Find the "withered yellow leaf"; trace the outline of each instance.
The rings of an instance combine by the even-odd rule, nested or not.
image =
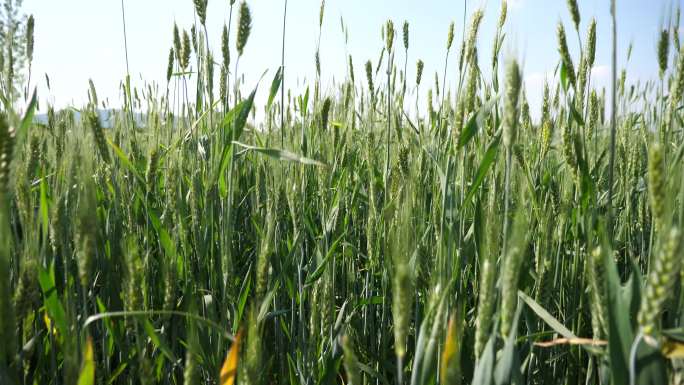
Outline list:
[[[451,371],[457,370],[458,361],[456,363],[458,348],[458,333],[456,321],[456,318],[453,314],[449,322],[447,333],[441,359],[440,375],[441,383],[446,384],[448,383]]]
[[[668,338],[661,344],[661,352],[666,358],[671,359],[680,359],[684,358],[684,343],[674,339]]]
[[[234,385],[237,373],[238,360],[239,354],[240,345],[242,337],[242,330],[240,330],[237,335],[227,355],[221,370],[220,373],[220,385]]]

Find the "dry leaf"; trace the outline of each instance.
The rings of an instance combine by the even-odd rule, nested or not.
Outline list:
[[[238,361],[240,346],[242,335],[242,330],[240,330],[237,335],[227,355],[221,370],[220,373],[220,385],[233,385],[235,382],[237,371]]]

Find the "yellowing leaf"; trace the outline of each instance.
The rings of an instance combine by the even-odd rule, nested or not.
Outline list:
[[[666,358],[671,359],[684,359],[684,344],[683,342],[668,338],[662,343],[661,348],[661,352]]]
[[[43,314],[43,319],[47,329],[49,333],[53,334],[55,336],[59,335],[58,334],[57,330],[53,324],[46,311]]]
[[[240,346],[242,335],[242,331],[240,330],[237,335],[228,353],[220,372],[220,385],[233,385],[235,382],[237,372],[238,360]]]
[[[440,377],[442,384],[450,384],[452,379],[457,376],[458,368],[458,350],[459,348],[457,339],[458,337],[458,332],[456,322],[456,318],[453,314],[449,322],[448,329],[441,360]]]
[[[93,385],[95,381],[95,368],[93,346],[91,337],[88,337],[85,348],[83,358],[83,363],[79,377],[78,381],[78,385]]]

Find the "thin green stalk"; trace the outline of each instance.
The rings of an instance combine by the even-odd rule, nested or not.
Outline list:
[[[281,144],[281,148],[284,148],[285,124],[284,116],[285,104],[285,50],[286,32],[287,8],[288,0],[284,0],[284,5],[283,17],[282,38],[281,65],[281,93],[280,118]]]
[[[612,54],[611,58],[612,62],[611,93],[611,120],[610,149],[608,188],[608,228],[611,241],[613,240],[614,225],[613,210],[613,184],[614,178],[615,156],[617,121],[616,123],[617,113],[616,93],[617,85],[617,33],[616,10],[616,0],[611,0],[612,40]]]

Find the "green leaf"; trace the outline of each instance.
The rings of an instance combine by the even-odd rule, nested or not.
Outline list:
[[[370,378],[379,380],[380,383],[384,385],[390,385],[389,381],[380,373],[370,366],[360,362],[356,362],[359,369],[369,375]]]
[[[564,92],[567,93],[568,89],[568,83],[569,81],[567,73],[567,69],[562,61],[561,60],[560,75],[561,85]]]
[[[638,348],[636,356],[636,362],[632,363],[636,366],[636,384],[643,385],[653,385],[668,384],[668,379],[665,359],[660,350],[645,343],[641,343]]]
[[[106,138],[108,143],[124,166],[129,170],[140,183],[144,184],[145,182],[141,175],[135,166],[121,149],[108,138]]]
[[[34,89],[31,100],[23,117],[20,124],[19,131],[21,133],[25,133],[33,122],[35,111],[37,107],[37,93],[36,89]]]
[[[326,164],[313,159],[308,158],[289,152],[289,151],[272,148],[257,147],[234,141],[233,144],[237,145],[249,151],[253,151],[267,156],[277,160],[297,162],[305,165],[326,166]]]
[[[334,254],[334,252],[346,234],[345,232],[335,240],[328,250],[324,258],[313,273],[309,277],[308,276],[304,286],[308,286],[312,284],[320,278],[324,272],[329,261]]]
[[[384,296],[371,296],[373,297],[363,299],[358,302],[357,307],[360,307],[370,305],[379,305],[383,304],[384,300]]]
[[[231,144],[224,147],[221,160],[217,174],[220,197],[226,198],[228,192],[228,188],[225,176],[225,171],[230,162],[233,160],[233,154],[234,148],[231,141]]]
[[[253,105],[256,92],[257,92],[258,86],[254,88],[254,89],[246,100],[242,101],[239,105],[239,110],[236,106],[236,113],[235,118],[233,122],[233,132],[232,140],[239,140],[241,136]]]
[[[464,200],[464,203],[470,201],[479,188],[489,170],[496,159],[498,154],[498,150],[500,142],[500,135],[495,137],[489,145],[485,154],[480,164],[475,178]]]
[[[300,109],[302,116],[306,116],[307,114],[309,98],[310,94],[309,89],[307,86],[304,97],[300,97]]]
[[[668,329],[664,330],[660,333],[665,336],[672,340],[684,343],[684,327],[678,327],[680,328]]]
[[[506,339],[503,350],[502,350],[494,372],[494,377],[496,385],[517,384],[521,384],[520,361],[519,354],[516,348],[517,331],[522,307],[519,303],[517,308],[510,334]]]
[[[124,372],[128,365],[125,361],[119,365],[112,373],[107,381],[107,385],[112,385],[110,384],[116,383],[116,381],[120,375]]]
[[[442,321],[445,310],[445,301],[444,300],[446,296],[442,294],[439,304],[436,310],[435,316],[432,320],[432,329],[429,337],[426,342],[424,354],[422,361],[422,366],[420,376],[421,384],[425,384],[432,383],[436,380],[438,360],[437,353],[440,343],[438,337],[442,329]],[[443,293],[448,292],[445,289]]]
[[[115,311],[95,314],[88,317],[83,324],[82,329],[84,333],[89,326],[98,321],[103,321],[114,318],[142,317],[161,316],[180,316],[197,323],[201,323],[209,327],[220,336],[228,340],[234,339],[234,335],[226,331],[224,326],[218,324],[210,319],[188,312],[168,310],[151,310],[141,311]]]
[[[151,341],[161,352],[169,361],[173,363],[177,361],[176,357],[169,347],[163,342],[148,319],[142,320],[143,326]]]
[[[572,136],[575,153],[577,156],[577,161],[580,171],[581,179],[580,177],[581,199],[582,207],[586,210],[591,206],[592,208],[595,204],[596,194],[594,193],[595,187],[589,168],[587,161],[584,156],[585,152],[583,150],[582,140],[578,132],[575,132]]]
[[[461,148],[464,146],[474,137],[478,130],[478,125],[477,118],[478,114],[474,114],[469,120],[466,125],[464,129],[463,129],[459,138],[458,147]]]
[[[258,86],[252,92],[249,97],[236,105],[232,110],[228,112],[224,118],[223,123],[224,130],[230,133],[231,140],[227,140],[222,151],[222,154],[216,174],[213,179],[218,182],[220,195],[224,198],[228,195],[228,189],[225,174],[226,170],[233,160],[233,141],[239,139],[242,133],[254,101],[254,99]]]
[[[341,349],[336,349],[327,354],[322,357],[323,362],[323,366],[322,371],[319,375],[319,379],[317,382],[318,385],[331,385],[336,384],[335,380],[340,368],[342,360],[342,354]]]
[[[172,147],[177,146],[180,142],[190,140],[192,133],[196,131],[199,125],[208,117],[210,112],[214,110],[222,101],[218,100],[209,108],[205,109],[195,121],[191,125],[187,130],[185,135],[175,143]]]
[[[496,339],[496,333],[492,333],[483,351],[482,356],[478,359],[476,367],[474,372],[472,384],[475,385],[491,385],[493,378],[494,363],[495,357],[494,346]]]
[[[272,105],[274,99],[280,87],[283,77],[283,67],[281,66],[278,70],[272,82],[271,86],[268,100],[266,110],[269,111]]]
[[[176,259],[177,255],[177,251],[175,245],[167,231],[163,227],[160,220],[153,210],[148,208],[148,216],[156,232],[159,237],[159,241],[168,257]]]
[[[109,319],[102,320],[106,330],[106,343],[108,354],[112,354],[116,338],[117,339],[120,338],[120,334],[117,328],[114,327],[112,323]],[[97,301],[97,308],[100,313],[107,313],[107,308],[100,298],[98,296]]]
[[[272,303],[276,293],[280,286],[280,281],[276,281],[274,286],[264,297],[261,304],[257,319],[259,323],[263,322],[268,314],[268,311]]]
[[[47,312],[51,319],[55,324],[60,336],[67,336],[68,331],[69,333],[66,315],[64,308],[58,297],[54,277],[54,265],[50,265],[49,271],[44,269],[40,269],[39,274],[39,282],[43,292],[44,302]]]
[[[572,339],[579,339],[576,335],[566,327],[533,299],[520,290],[518,293],[519,298],[523,300],[534,313],[538,316],[550,327],[556,332],[565,338]],[[601,352],[594,347],[583,345],[581,346],[590,353],[598,354]]]
[[[95,381],[95,367],[93,345],[92,338],[88,337],[83,355],[83,362],[80,374],[78,380],[77,385],[93,385]]]
[[[582,126],[586,125],[582,116],[577,110],[574,105],[574,103],[569,103],[569,107],[571,111],[571,115],[578,125]]]
[[[49,227],[49,204],[47,192],[48,187],[44,173],[44,168],[41,168],[40,191],[40,209],[42,228],[42,235],[44,238],[44,242],[46,238],[47,239]]]
[[[575,334],[568,329],[562,324],[545,309],[530,297],[520,290],[517,295],[546,323],[555,331],[564,337],[570,339],[574,339],[578,338]]]
[[[461,148],[468,144],[477,133],[479,129],[479,127],[483,125],[484,120],[488,117],[492,108],[495,104],[499,97],[495,95],[482,106],[469,120],[462,132],[459,138],[458,147]]]
[[[622,286],[617,267],[610,252],[604,253],[604,262],[607,284],[607,291],[608,297],[606,302],[608,306],[608,346],[611,374],[615,384],[627,384],[629,381],[629,357],[631,346],[635,336],[630,321],[629,317],[624,315],[630,314],[630,304],[627,298],[631,297],[631,293],[624,293],[629,289],[629,284],[625,287]]]
[[[233,334],[237,333],[244,311],[249,294],[251,290],[251,277],[248,272],[247,278],[244,282],[239,295],[238,301],[237,314],[234,320],[232,330]]]
[[[439,323],[438,319],[442,316],[444,300],[447,296],[442,293],[432,293],[440,298],[432,298],[428,306],[427,311],[422,320],[418,334],[412,368],[410,384],[415,385],[425,383],[425,379],[431,377],[434,379],[436,370],[435,350],[435,345],[437,344],[434,323]]]

